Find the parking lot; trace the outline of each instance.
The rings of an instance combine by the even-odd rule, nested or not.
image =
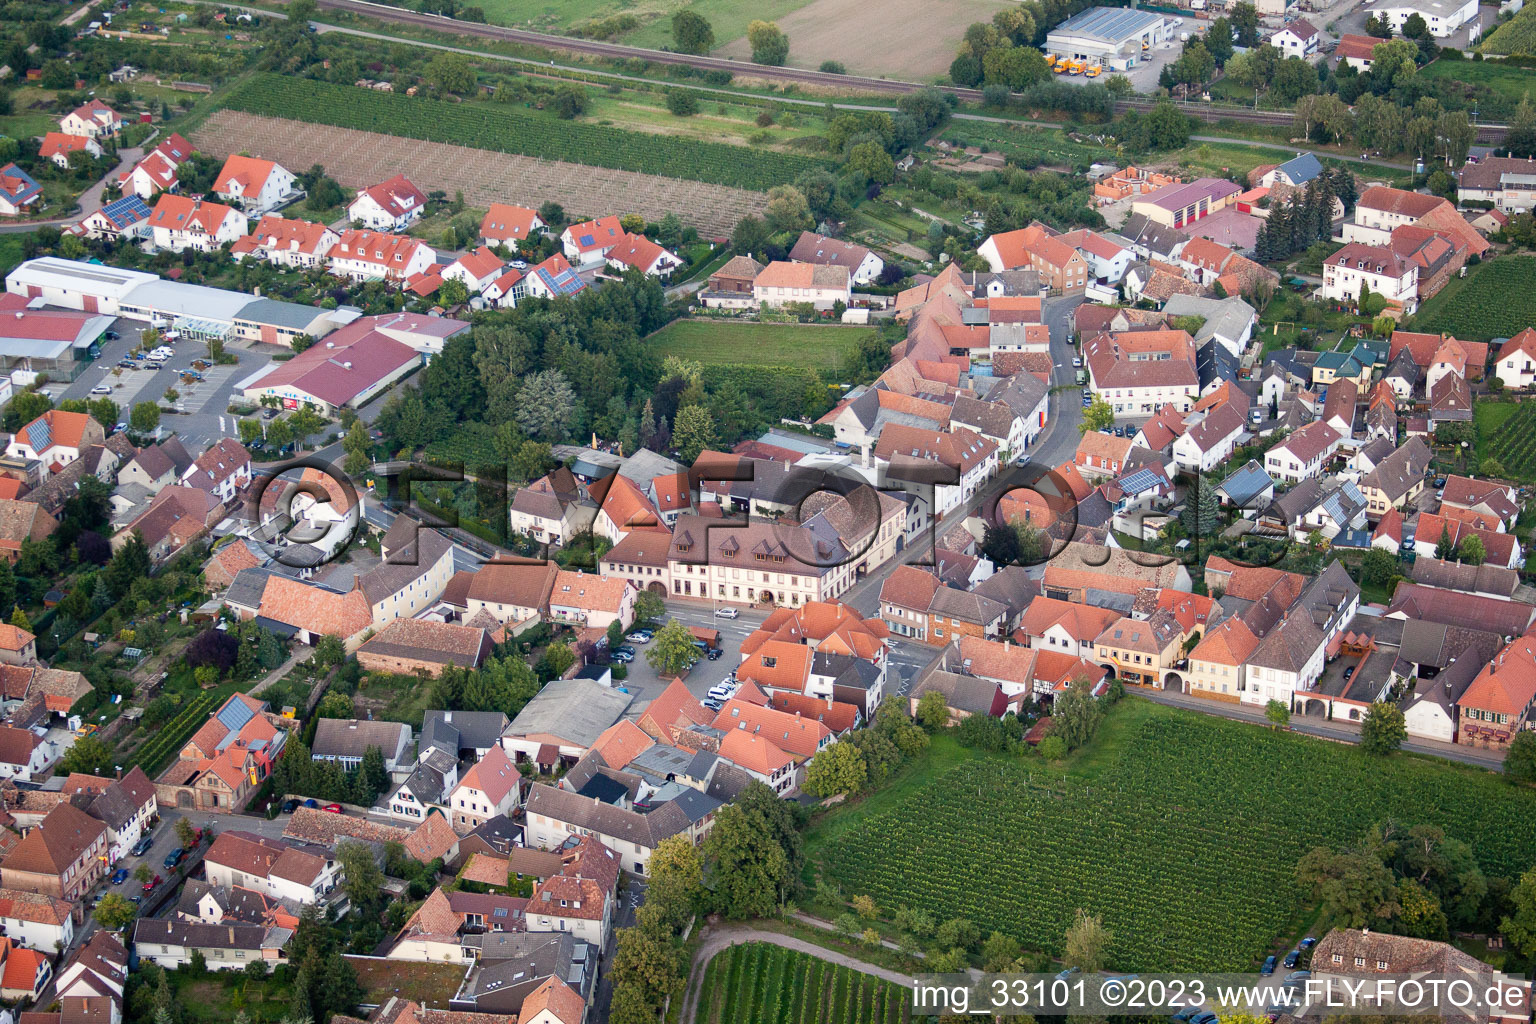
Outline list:
[[[263,371],[271,361],[267,354],[227,343],[225,351],[237,357],[237,364],[209,366],[201,383],[183,384],[178,371],[189,368],[194,360],[208,358],[207,344],[187,338],[168,343],[175,353],[157,369],[124,369],[118,365],[132,350],[140,346],[142,333],[149,325],[120,317],[109,329],[120,334],[119,339],[103,339],[99,358],[69,385],[51,384],[44,389],[55,400],[91,397],[91,390],[98,386],[112,387],[111,399],[119,405],[121,421],[126,422],[133,404],[146,401],[160,402],[168,388],[177,390],[180,412],[163,412],[161,424],[164,432],[175,431],[191,451],[199,451],[225,436],[237,436],[237,429],[226,409],[239,384]]]

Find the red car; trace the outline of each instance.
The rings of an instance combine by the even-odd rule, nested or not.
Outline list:
[[[343,814],[344,811],[341,805],[337,803],[334,803],[323,806],[322,810],[329,813],[339,814]]]
[[[157,873],[150,882],[147,882],[143,885],[142,890],[147,893],[151,891],[162,882],[162,877]]]

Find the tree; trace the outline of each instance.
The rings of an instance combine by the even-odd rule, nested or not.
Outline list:
[[[795,810],[761,782],[753,781],[742,792],[736,804],[722,808],[704,845],[705,859],[712,864],[712,908],[732,919],[770,915],[793,893],[804,854]]]
[[[1095,733],[1103,715],[1103,705],[1092,693],[1092,686],[1085,676],[1078,675],[1069,682],[1067,690],[1055,698],[1052,709],[1052,736],[1060,738],[1065,744],[1068,751],[1075,750],[1089,742]]]
[[[530,374],[518,390],[516,399],[518,424],[527,434],[552,441],[560,440],[574,413],[577,402],[576,394],[565,376],[559,370],[549,369]]]
[[[1406,737],[1406,730],[1403,712],[1395,705],[1384,702],[1374,702],[1369,707],[1362,721],[1360,747],[1367,753],[1378,755],[1390,754],[1398,749]]]
[[[336,848],[335,855],[343,875],[342,887],[353,905],[367,917],[377,910],[384,898],[384,876],[377,864],[372,850],[365,844],[344,839]]]
[[[352,699],[346,694],[334,691],[325,694],[321,699],[316,708],[316,715],[321,718],[342,719],[352,719],[354,711]]]
[[[850,151],[846,166],[850,173],[858,175],[865,181],[880,185],[888,184],[895,178],[895,165],[892,157],[881,145],[873,141],[867,141],[854,146]]]
[[[372,463],[370,456],[371,442],[367,429],[362,420],[358,419],[354,421],[343,438],[342,445],[345,453],[344,468],[347,474],[354,477],[360,476],[370,468]]]
[[[682,928],[694,912],[701,894],[703,875],[703,858],[701,850],[684,836],[673,836],[659,842],[647,865],[648,881],[646,895],[647,904],[661,909],[666,925],[675,931]]]
[[[754,254],[762,256],[770,240],[771,230],[763,218],[753,215],[746,215],[738,221],[731,235],[732,248],[740,254]]]
[[[827,797],[844,794],[851,795],[862,790],[867,780],[867,765],[862,754],[856,746],[850,743],[837,742],[825,747],[815,755],[808,766],[804,783],[802,787],[806,793],[816,797]]]
[[[390,777],[384,759],[382,749],[376,745],[371,745],[366,748],[359,772],[363,787],[370,795],[369,799],[363,802],[370,804],[390,784]]]
[[[646,660],[658,674],[664,677],[679,677],[701,658],[700,650],[694,645],[692,632],[676,619],[671,619],[656,633],[646,653]]]
[[[673,441],[677,448],[684,463],[691,464],[696,461],[702,451],[716,447],[718,440],[713,417],[708,408],[702,405],[693,404],[682,407],[677,413],[674,423]]]
[[[1480,538],[1475,535],[1468,535],[1462,542],[1458,550],[1458,556],[1461,561],[1469,565],[1476,566],[1482,565],[1486,558],[1486,549]]]
[[[673,40],[680,52],[690,54],[705,54],[715,46],[715,38],[711,25],[704,17],[693,11],[683,10],[673,16],[671,26]]]
[[[445,307],[451,307],[467,302],[469,295],[468,288],[464,281],[457,277],[452,277],[443,280],[437,291],[437,299]],[[454,244],[453,249],[458,247]]]
[[[679,116],[690,116],[698,113],[699,107],[698,94],[693,90],[678,88],[667,89],[665,102],[668,110],[673,114]]]
[[[562,677],[576,661],[576,655],[570,644],[564,641],[555,641],[546,647],[542,659],[553,679]]]
[[[1500,924],[1500,930],[1522,955],[1528,958],[1536,957],[1536,866],[1525,872],[1509,894],[1509,904],[1511,913],[1503,917]]]
[[[1268,721],[1277,728],[1287,728],[1291,712],[1288,706],[1284,702],[1274,699],[1267,701],[1265,709],[1265,716]]]
[[[1448,560],[1455,549],[1454,543],[1448,531],[1448,526],[1443,525],[1441,535],[1437,541],[1435,552],[1435,557],[1439,560]]]
[[[1522,730],[1516,733],[1507,751],[1503,766],[1506,778],[1516,783],[1536,783],[1536,732],[1529,730]]]
[[[129,424],[131,429],[138,433],[148,433],[154,431],[160,422],[161,414],[158,404],[152,401],[138,402],[133,406],[130,415]]]
[[[1368,846],[1336,852],[1325,848],[1315,848],[1302,857],[1297,866],[1297,880],[1319,900],[1323,923],[1331,926],[1351,928],[1378,927],[1396,914],[1398,889],[1395,875],[1383,862],[1377,850]]]
[[[1224,67],[1234,54],[1233,33],[1230,21],[1225,17],[1218,17],[1212,21],[1205,35],[1205,47],[1219,67]]]
[[[1245,1],[1234,5],[1230,20],[1237,45],[1247,48],[1257,47],[1259,40],[1259,16],[1255,5]]]
[[[556,91],[553,101],[554,110],[560,119],[571,120],[585,113],[589,106],[589,99],[586,90],[574,85],[563,85]],[[546,219],[546,223],[555,224]]]
[[[634,606],[636,623],[654,623],[660,620],[666,613],[664,598],[654,591],[647,589],[641,591],[636,597]]]
[[[1085,433],[1092,431],[1099,431],[1113,426],[1115,415],[1111,404],[1099,395],[1095,395],[1090,405],[1084,408],[1079,426],[1080,432]]]
[[[105,928],[112,931],[119,931],[127,927],[137,915],[137,906],[121,895],[109,892],[102,896],[95,910],[96,919]]]
[[[1361,573],[1361,582],[1370,586],[1385,587],[1398,572],[1399,563],[1390,553],[1379,548],[1372,548],[1363,559]]]
[[[191,848],[196,840],[195,829],[188,818],[183,817],[177,819],[174,830],[180,843],[183,848]]]
[[[747,32],[754,63],[770,66],[780,66],[785,63],[789,50],[789,40],[774,21],[753,20],[749,24]]]
[[[769,190],[767,203],[764,209],[764,219],[769,230],[774,233],[808,230],[816,225],[805,195],[799,188],[792,185],[778,185]]]
[[[1104,927],[1100,916],[1091,914],[1080,907],[1076,912],[1074,923],[1066,930],[1063,962],[1069,966],[1078,968],[1085,973],[1097,972],[1105,968],[1104,960],[1109,946],[1113,939],[1113,933]]]
[[[1203,477],[1197,477],[1192,488],[1186,491],[1183,511],[1180,516],[1180,522],[1186,534],[1195,538],[1215,538],[1220,528],[1220,512],[1216,488]]]
[[[944,694],[937,690],[930,690],[922,695],[918,701],[914,719],[927,730],[934,731],[947,727],[950,720],[950,712]]]
[[[426,78],[437,92],[464,95],[472,93],[475,88],[475,74],[473,66],[464,55],[440,51],[428,64],[426,70]]]
[[[65,754],[60,763],[61,769],[67,773],[78,773],[91,775],[104,776],[110,773],[113,766],[113,751],[101,740],[93,735],[77,739],[74,744]]]

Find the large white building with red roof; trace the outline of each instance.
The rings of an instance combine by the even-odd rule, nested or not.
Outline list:
[[[543,233],[546,225],[535,210],[510,204],[492,203],[481,223],[480,231],[483,245],[493,247],[503,245],[513,249],[520,243]]]
[[[295,179],[293,174],[273,161],[233,153],[227,159],[213,187],[214,193],[252,216],[259,216],[276,209],[295,194]]]
[[[1536,382],[1536,328],[1528,327],[1512,337],[1499,349],[1496,359],[1494,372],[1503,382],[1506,387],[1529,388]]]
[[[237,259],[250,257],[288,268],[308,269],[324,265],[332,249],[339,240],[338,234],[325,225],[300,219],[288,219],[273,214],[262,217],[253,233],[237,240],[231,248],[231,255]]]
[[[334,418],[345,407],[357,408],[420,365],[423,359],[417,350],[380,329],[394,318],[387,315],[362,318],[332,333],[289,361],[274,364],[267,372],[244,388],[243,395],[254,403],[269,395],[279,399],[286,408],[299,408],[308,402],[323,415]]]
[[[1389,246],[1351,242],[1327,258],[1324,264],[1324,283],[1318,294],[1335,302],[1352,303],[1358,301],[1367,289],[1370,294],[1383,296],[1390,306],[1409,316],[1417,309],[1419,276],[1417,264],[1400,256]]]
[[[104,429],[88,414],[54,409],[46,412],[20,429],[12,438],[6,453],[14,458],[35,459],[51,467],[61,467],[79,458],[84,448],[92,444],[100,444],[104,439]]]
[[[621,273],[629,269],[637,269],[646,275],[666,279],[683,262],[678,256],[642,235],[626,234],[607,252],[606,259],[609,267]]]
[[[179,252],[189,248],[205,252],[215,251],[227,242],[232,243],[248,233],[247,217],[238,210],[222,204],[165,193],[160,196],[153,209],[149,222],[153,243],[158,248]]]
[[[83,135],[71,135],[59,132],[48,132],[45,136],[39,152],[41,158],[51,159],[60,168],[69,170],[71,155],[76,152],[84,152],[92,158],[100,158],[103,154],[102,148],[92,137]]]
[[[347,210],[348,219],[353,223],[378,231],[396,232],[402,230],[422,215],[426,202],[426,196],[421,190],[402,175],[397,175],[384,182],[359,191]]]
[[[118,184],[124,194],[133,193],[147,200],[153,198],[158,192],[174,190],[178,184],[178,169],[192,154],[193,148],[190,142],[177,133],[172,133],[141,159],[136,166],[119,177]]]
[[[93,98],[63,117],[60,122],[61,131],[67,134],[86,136],[95,139],[114,136],[122,129],[123,123],[122,117],[103,101]]]
[[[453,279],[461,281],[471,294],[480,293],[489,285],[502,277],[505,267],[503,259],[489,248],[484,246],[464,254],[442,270],[441,276],[444,280]]]
[[[398,285],[429,270],[436,263],[436,254],[429,246],[415,238],[366,229],[348,231],[342,234],[330,252],[329,269],[332,274],[358,281],[382,280]]]

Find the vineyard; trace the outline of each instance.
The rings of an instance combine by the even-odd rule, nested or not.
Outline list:
[[[749,943],[730,947],[712,958],[705,973],[695,1020],[701,1024],[884,1024],[902,1024],[910,1019],[908,990],[889,982],[798,952],[763,943]]]
[[[258,74],[236,87],[223,103],[228,108],[249,113],[465,146],[472,148],[706,182],[757,191],[788,182],[804,171],[826,163],[800,155],[630,132],[607,126],[558,120],[511,104],[457,103],[271,74]]]
[[[1495,31],[1486,37],[1480,48],[1485,54],[1508,55],[1536,55],[1536,8],[1528,9],[1521,8],[1509,21],[1497,27]]]
[[[308,167],[318,162],[344,186],[365,187],[401,173],[427,190],[462,193],[468,206],[484,208],[492,202],[508,202],[534,207],[553,200],[573,215],[634,212],[653,222],[672,212],[705,235],[727,235],[741,217],[762,211],[764,195],[726,186],[539,159],[349,129],[327,127],[221,109],[190,135],[199,151],[218,156],[243,152],[271,159],[287,167]]]
[[[219,702],[219,698],[212,692],[202,692],[190,701],[173,719],[162,727],[133,754],[133,763],[143,768],[146,774],[155,777],[169,759],[206,720]]]
[[[1511,878],[1536,864],[1536,832],[1529,828],[1536,792],[1509,787],[1497,776],[1421,759],[1373,759],[1355,748],[1162,707],[1122,706],[1116,714],[1140,713],[1141,721],[1121,731],[1106,725],[1092,776],[1054,774],[1035,763],[973,758],[861,816],[858,806],[823,819],[809,836],[809,849],[823,873],[838,883],[845,895],[869,894],[885,912],[904,906],[925,910],[938,921],[965,915],[982,928],[1010,933],[1031,948],[1058,955],[1076,908],[1099,912],[1115,937],[1107,960],[1113,969],[1154,970],[1251,970],[1281,931],[1294,926],[1306,900],[1292,873],[1301,854],[1315,846],[1342,846],[1389,817],[1406,824],[1434,824],[1471,844],[1489,875]]]
[[[1514,479],[1526,481],[1536,480],[1536,403],[1524,402],[1515,405],[1484,402],[1479,409],[1478,424],[1479,430],[1478,453],[1481,458],[1493,457],[1502,463],[1508,476]],[[1485,431],[1483,426],[1485,418],[1481,413],[1486,409],[1509,413],[1490,431]]]
[[[1417,331],[1450,333],[1461,340],[1479,341],[1510,337],[1536,322],[1536,290],[1529,286],[1536,277],[1536,259],[1528,256],[1504,256],[1470,269],[1466,278],[1451,280],[1441,292],[1423,304],[1411,327]]]

